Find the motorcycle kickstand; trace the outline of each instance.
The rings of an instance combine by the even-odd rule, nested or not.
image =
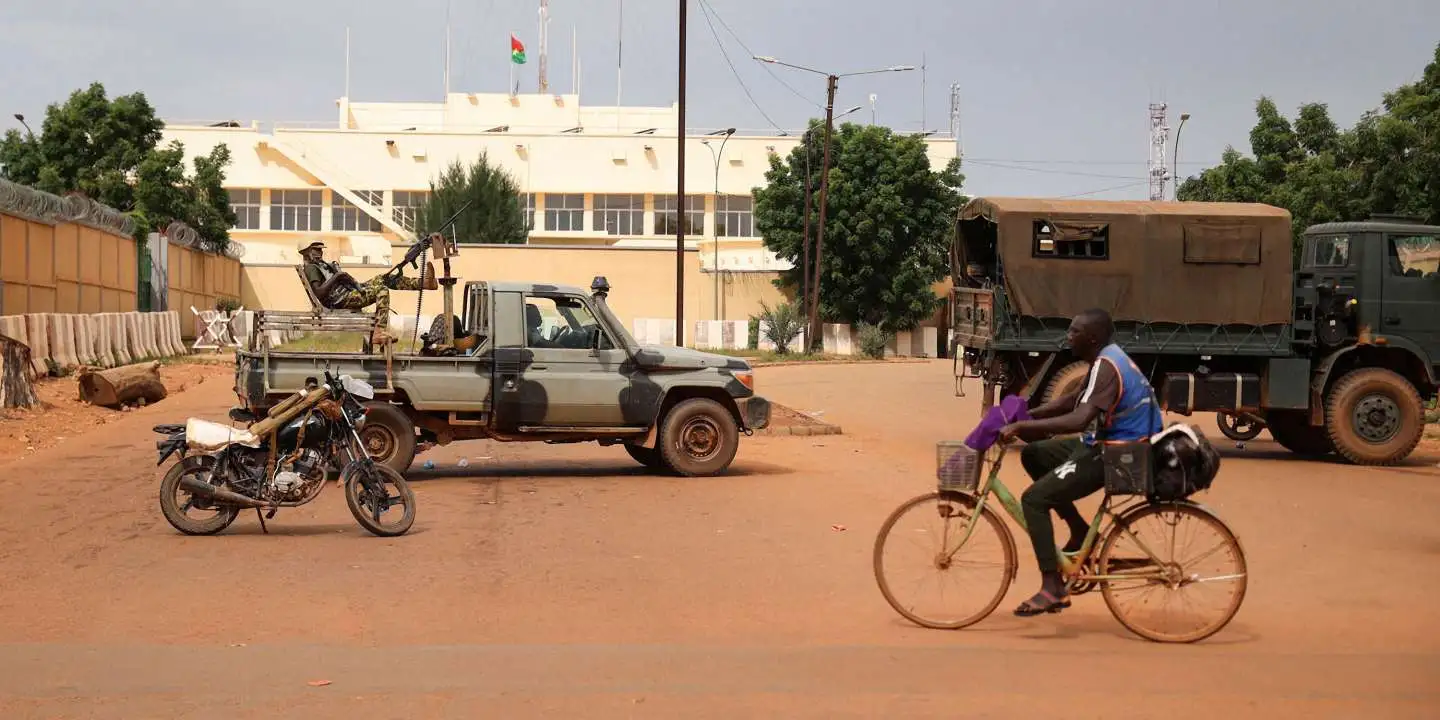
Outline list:
[[[262,529],[262,534],[268,534],[268,528],[266,524],[266,519],[260,508],[256,506],[257,519],[258,519]],[[272,518],[274,513],[272,508]]]

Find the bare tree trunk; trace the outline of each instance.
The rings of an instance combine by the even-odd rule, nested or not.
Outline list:
[[[141,401],[148,404],[164,399],[168,395],[158,373],[160,362],[149,362],[100,371],[90,368],[83,368],[78,375],[80,398],[92,404],[112,408]]]
[[[27,345],[5,335],[0,335],[0,407],[9,408],[29,408],[39,404],[34,387],[35,372],[32,365],[31,350]]]

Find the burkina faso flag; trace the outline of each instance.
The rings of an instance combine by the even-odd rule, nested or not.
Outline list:
[[[512,62],[516,64],[526,64],[526,59],[525,48],[519,39],[512,33],[511,38],[511,52]]]

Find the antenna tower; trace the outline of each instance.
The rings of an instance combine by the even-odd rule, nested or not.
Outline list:
[[[963,156],[963,142],[961,138],[961,110],[960,87],[959,83],[952,83],[950,87],[949,118],[950,125],[949,129],[956,145],[957,158]]]
[[[1167,103],[1150,103],[1149,108],[1150,130],[1150,146],[1148,166],[1149,196],[1150,201],[1160,201],[1164,199],[1165,187],[1170,175],[1166,152],[1170,130],[1167,120]]]
[[[548,0],[540,0],[539,17],[539,32],[538,47],[539,51],[538,72],[538,88],[540,93],[548,92],[548,22],[549,18],[548,7]]]

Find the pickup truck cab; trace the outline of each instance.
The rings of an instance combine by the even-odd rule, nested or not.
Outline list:
[[[377,390],[361,431],[368,453],[401,473],[411,466],[419,443],[447,444],[459,440],[487,438],[503,441],[587,442],[622,446],[640,464],[691,477],[722,474],[736,455],[739,436],[768,426],[771,404],[754,392],[754,374],[746,360],[677,347],[639,346],[606,305],[609,282],[597,276],[588,294],[578,287],[538,283],[466,282],[460,316],[450,316],[456,342],[438,354],[430,345],[443,333],[446,316],[438,317],[427,337],[426,348],[415,354],[292,352],[268,346],[265,312],[258,312],[252,349],[237,354],[236,393],[250,415],[259,417],[326,369],[370,382]],[[293,330],[297,313],[284,313]]]

